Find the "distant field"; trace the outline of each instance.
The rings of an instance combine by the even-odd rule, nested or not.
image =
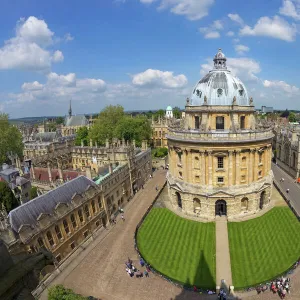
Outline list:
[[[189,285],[195,285],[198,287],[215,289],[216,283],[216,268],[215,255],[216,251],[215,244],[215,223],[201,223],[181,218],[165,208],[153,208],[145,220],[138,232],[137,241],[139,250],[147,261],[156,269],[163,274],[181,283]]]
[[[260,283],[272,279],[286,270],[300,257],[300,223],[296,218],[288,207],[274,207],[271,211],[260,217],[255,219],[243,222],[236,222],[228,223],[228,228],[230,248],[232,276],[234,288],[241,288]]]

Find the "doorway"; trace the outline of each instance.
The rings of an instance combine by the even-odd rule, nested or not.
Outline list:
[[[181,208],[182,208],[182,202],[180,193],[176,192],[175,195],[176,193],[178,207]]]
[[[263,191],[260,196],[260,200],[259,207],[261,209],[263,209],[265,201],[266,193],[267,192]]]
[[[225,215],[226,217],[227,213],[227,205],[225,200],[218,200],[217,202],[216,200],[215,207],[215,214],[218,215]]]

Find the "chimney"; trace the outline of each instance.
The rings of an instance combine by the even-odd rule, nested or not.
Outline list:
[[[136,143],[134,139],[132,142],[132,144],[135,150],[136,146]]]
[[[93,142],[91,138],[90,141],[90,147],[93,147]]]
[[[96,140],[95,145],[96,149],[98,147],[97,142]]]
[[[92,179],[91,170],[91,166],[86,166],[86,177],[90,179],[91,181]]]
[[[113,172],[112,162],[111,164],[110,162],[109,167],[109,173],[112,174]]]
[[[142,143],[142,150],[145,151],[148,149],[147,140],[143,140]]]
[[[84,143],[82,139],[81,142],[81,147],[84,147]]]
[[[109,148],[109,139],[106,139],[106,148]]]

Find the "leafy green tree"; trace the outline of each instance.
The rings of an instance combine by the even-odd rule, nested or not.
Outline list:
[[[0,198],[1,208],[3,204],[5,208],[7,212],[8,212],[20,205],[19,204],[13,193],[6,182],[2,181],[0,181]]]
[[[282,111],[281,117],[288,118],[288,117],[290,113],[287,109],[283,112]]]
[[[124,116],[118,123],[115,128],[114,132],[114,136],[120,139],[125,139],[126,141],[130,141],[135,140],[136,144],[136,145],[140,147],[142,143],[142,140],[148,140],[151,138],[152,130],[150,123],[147,117],[142,115],[140,115],[134,118],[128,116]]]
[[[51,287],[48,292],[48,300],[87,300],[87,298],[82,296],[75,293],[70,289],[65,288],[63,285],[56,285],[52,287]]]
[[[180,119],[181,117],[181,111],[179,107],[174,107],[173,110],[173,115],[176,119]]]
[[[51,133],[52,132],[56,131],[57,127],[57,124],[53,122],[51,122],[47,124],[48,129]]]
[[[0,164],[5,163],[3,162],[8,162],[8,158],[7,153],[12,152],[16,154],[20,157],[23,155],[23,149],[22,136],[19,130],[14,126],[9,123],[7,114],[1,113],[0,116]]]
[[[114,132],[115,128],[122,119],[123,119],[124,115],[124,109],[122,106],[118,105],[115,106],[111,105],[106,107],[100,112],[98,119],[95,122],[93,126],[91,128],[89,132],[89,137],[94,141],[98,141],[96,142],[100,145],[104,145],[107,138],[111,141],[114,136]]]
[[[33,186],[32,185],[30,192],[30,198],[31,200],[37,197],[38,195],[37,191],[37,187]]]
[[[294,112],[290,112],[288,118],[289,122],[297,122],[296,115]]]
[[[152,153],[153,157],[161,158],[167,156],[168,154],[168,148],[162,147],[154,149],[153,149]]]
[[[57,125],[58,124],[59,126],[59,124],[63,124],[64,122],[64,117],[60,117],[62,116],[58,117],[57,117],[55,121]]]
[[[164,117],[165,115],[165,111],[163,109],[159,109],[161,110],[156,111],[154,115],[154,119],[156,120],[160,117]]]
[[[88,144],[89,139],[88,138],[89,132],[87,127],[85,126],[80,128],[79,128],[76,134],[75,143],[76,146],[80,146],[81,145],[81,141],[83,141],[84,146],[87,146]]]

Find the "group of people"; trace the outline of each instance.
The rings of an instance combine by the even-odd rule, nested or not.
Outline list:
[[[280,182],[284,183],[284,178],[282,178],[281,177]],[[287,188],[286,191],[287,195],[289,192],[289,188]],[[295,180],[295,182],[296,182],[296,181]]]
[[[129,258],[128,257],[128,261],[125,262],[126,267],[126,271],[127,273],[130,277],[134,277],[135,276],[137,278],[145,277],[149,277],[150,267],[150,266],[145,264],[144,260],[141,257],[140,261],[140,265],[141,267],[145,267],[145,270],[143,271],[138,270],[133,264],[132,260]]]
[[[227,299],[227,295],[224,289],[221,288],[218,295],[218,299],[222,300],[226,300]]]
[[[278,280],[271,283],[271,288],[270,288],[273,293],[278,293],[282,300],[283,299],[284,299],[287,293],[290,293],[290,278],[287,278],[281,277],[281,279],[278,279]]]

